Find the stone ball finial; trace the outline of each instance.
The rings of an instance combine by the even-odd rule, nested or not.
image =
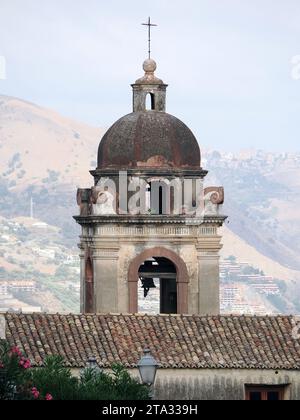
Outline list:
[[[143,68],[146,73],[154,73],[157,67],[157,66],[156,62],[152,59],[146,59],[143,64]]]

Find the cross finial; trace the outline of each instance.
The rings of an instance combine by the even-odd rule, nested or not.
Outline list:
[[[148,48],[149,60],[151,57],[151,28],[154,27],[159,26],[156,24],[151,23],[151,19],[149,16],[148,21],[148,23],[144,23],[141,25],[146,26],[148,26]]]

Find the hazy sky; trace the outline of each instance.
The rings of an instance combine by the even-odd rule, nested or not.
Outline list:
[[[153,56],[158,64],[157,75],[169,84],[167,110],[187,123],[204,146],[228,150],[254,147],[282,151],[300,151],[300,80],[292,77],[292,57],[300,55],[300,0],[100,0],[0,0],[0,56],[5,56],[7,80],[0,80],[0,93],[19,97],[56,110],[65,115],[96,126],[107,127],[122,115],[131,112],[131,83],[143,74],[141,66],[147,52],[147,33],[141,24],[150,15],[159,26],[153,33]]]

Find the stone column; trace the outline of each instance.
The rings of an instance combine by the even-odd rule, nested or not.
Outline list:
[[[102,248],[104,249],[94,248],[93,251],[94,271],[95,293],[95,309],[97,313],[115,313],[119,312],[118,303],[118,258],[119,248]]]
[[[221,237],[219,236],[211,237],[199,238],[197,247],[198,267],[199,295],[199,308],[198,310],[200,315],[218,315],[220,312],[220,290],[219,267],[219,252],[222,247],[220,243]]]
[[[84,247],[83,245],[79,245],[80,251],[79,257],[80,259],[80,313],[84,313],[85,292],[85,252]]]

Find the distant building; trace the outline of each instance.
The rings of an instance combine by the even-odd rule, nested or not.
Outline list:
[[[7,293],[15,292],[19,292],[32,293],[36,292],[37,286],[35,281],[17,280],[1,281],[0,279],[0,295],[9,294]]]
[[[32,249],[34,253],[41,257],[42,257],[50,259],[55,259],[56,253],[56,249],[50,248],[36,248],[36,247]]]
[[[7,295],[9,292],[8,287],[8,283],[6,282],[0,282],[0,296]]]

